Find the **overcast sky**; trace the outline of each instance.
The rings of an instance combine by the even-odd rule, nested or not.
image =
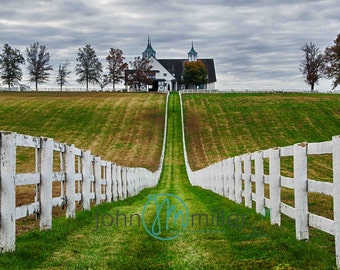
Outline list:
[[[45,86],[52,85],[57,86],[55,79],[58,64],[67,61],[71,62],[70,69],[74,72],[75,60],[78,49],[90,43],[105,66],[105,58],[110,47],[122,49],[127,61],[131,60],[145,49],[149,34],[158,58],[186,58],[193,42],[199,58],[213,58],[215,62],[218,89],[310,89],[305,83],[299,70],[299,62],[303,57],[300,47],[307,42],[313,42],[323,52],[326,46],[331,46],[340,30],[340,5],[338,0],[289,0],[285,1],[273,0],[189,0],[98,0],[94,1],[76,0],[0,0],[0,39],[1,51],[5,43],[19,49],[26,57],[25,48],[36,41],[48,48],[54,68],[50,80]],[[322,79],[316,90],[331,90],[330,80]]]

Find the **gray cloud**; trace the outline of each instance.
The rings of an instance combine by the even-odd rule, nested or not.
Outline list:
[[[166,0],[115,0],[79,1],[61,0],[2,0],[0,12],[0,44],[8,43],[24,52],[25,48],[37,41],[47,46],[56,70],[59,63],[69,60],[73,69],[78,48],[90,43],[103,61],[110,47],[123,49],[127,61],[131,60],[145,49],[148,34],[151,35],[153,46],[159,58],[185,58],[193,40],[196,49],[202,58],[214,58],[218,81],[217,85],[219,89],[241,88],[256,89],[264,88],[277,89],[295,88],[300,89],[308,89],[300,75],[298,67],[302,56],[300,49],[304,43],[312,41],[322,50],[331,45],[339,31],[339,21],[340,8],[336,0],[295,1],[241,0],[198,0],[194,1]],[[330,82],[322,79],[319,89],[330,89]],[[50,84],[55,85],[53,72]]]

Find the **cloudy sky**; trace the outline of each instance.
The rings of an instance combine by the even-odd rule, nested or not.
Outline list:
[[[338,0],[222,0],[98,0],[94,1],[82,0],[0,0],[0,47],[7,43],[24,53],[26,47],[35,42],[46,46],[51,56],[51,62],[54,66],[50,81],[45,86],[57,86],[55,79],[58,64],[67,61],[71,62],[70,69],[74,72],[75,60],[78,49],[89,44],[95,49],[99,57],[105,65],[105,57],[111,47],[123,50],[126,61],[130,61],[145,49],[149,34],[158,58],[186,58],[193,40],[199,58],[213,58],[215,62],[218,89],[309,89],[299,71],[299,62],[303,57],[300,47],[307,42],[313,42],[323,52],[326,46],[331,46],[340,30],[340,6]],[[331,90],[330,80],[322,79],[316,90]]]

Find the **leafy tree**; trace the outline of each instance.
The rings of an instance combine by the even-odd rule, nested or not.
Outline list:
[[[133,62],[130,62],[132,69],[127,72],[127,79],[126,77],[127,84],[132,85],[137,85],[139,91],[141,89],[141,85],[144,84],[152,84],[153,80],[151,76],[155,74],[151,70],[153,66],[152,66],[150,61],[146,58],[141,58],[140,56],[136,56],[138,57],[135,57]]]
[[[28,68],[30,79],[31,82],[35,82],[35,86],[37,92],[38,89],[38,83],[44,83],[47,81],[50,74],[48,71],[53,70],[52,65],[49,64],[50,59],[50,55],[47,51],[47,48],[43,45],[41,45],[37,42],[33,44],[28,48],[26,48],[27,57],[26,60],[28,63]]]
[[[62,87],[67,83],[67,78],[71,73],[72,72],[67,70],[69,63],[70,62],[66,62],[62,64],[59,64],[58,75],[57,73],[56,81],[60,87],[60,91],[62,91]]]
[[[332,85],[333,89],[333,90],[338,86],[340,85],[340,34],[338,34],[336,40],[334,40],[334,45],[326,48],[325,51],[325,62],[326,60],[325,74],[329,79],[333,79]]]
[[[4,46],[3,52],[0,56],[0,64],[1,78],[8,86],[9,91],[11,89],[10,88],[14,83],[18,83],[22,78],[23,72],[22,74],[22,70],[20,67],[21,64],[24,64],[25,61],[23,56],[21,55],[19,50],[17,49],[12,49],[10,45],[6,44]]]
[[[109,54],[106,58],[108,65],[107,69],[109,70],[107,77],[108,82],[112,83],[112,89],[114,92],[115,88],[115,84],[119,83],[120,82],[124,79],[124,73],[128,66],[128,64],[124,61],[125,57],[123,55],[123,51],[119,49],[110,48]]]
[[[79,63],[77,64],[75,69],[76,73],[79,77],[76,82],[82,83],[80,84],[86,83],[86,91],[88,91],[88,87],[89,83],[94,83],[92,84],[98,83],[101,77],[102,67],[102,65],[98,59],[95,50],[91,47],[92,46],[87,44],[85,47],[81,48],[78,49],[78,56],[76,59]]]
[[[300,63],[300,70],[305,78],[305,82],[309,85],[311,86],[311,91],[314,91],[314,88],[315,84],[318,84],[319,79],[323,77],[325,64],[324,57],[314,43],[310,42],[309,44],[305,43],[301,48],[301,49],[304,53],[304,58]]]
[[[193,62],[186,61],[184,64],[184,69],[182,81],[185,85],[187,89],[190,85],[194,85],[196,87],[200,85],[204,84],[208,82],[208,73],[207,69],[204,64],[200,61],[196,61],[191,61]]]

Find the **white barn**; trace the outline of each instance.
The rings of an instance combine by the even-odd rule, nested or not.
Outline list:
[[[160,59],[156,58],[156,51],[152,47],[150,38],[148,38],[148,43],[146,49],[142,53],[142,57],[147,59],[151,62],[153,74],[151,78],[152,80],[152,84],[146,86],[146,91],[177,91],[185,88],[185,86],[182,82],[182,77],[184,69],[184,63],[188,61],[195,61],[199,60],[204,64],[207,69],[208,73],[208,83],[200,86],[199,89],[215,89],[216,77],[215,68],[213,59],[208,58],[198,59],[198,54],[195,50],[192,43],[191,49],[188,53],[188,57],[185,59]]]

